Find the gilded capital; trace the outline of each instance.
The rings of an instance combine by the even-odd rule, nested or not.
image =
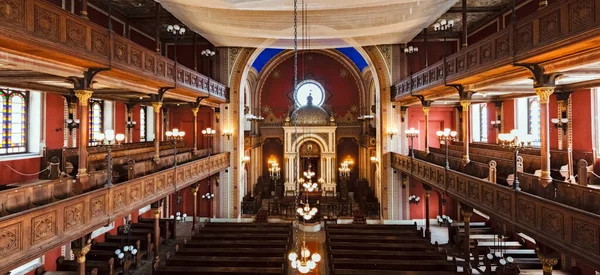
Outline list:
[[[558,259],[556,258],[548,258],[540,254],[538,254],[538,257],[541,262],[543,265],[543,271],[546,272],[551,273],[553,269],[553,266],[557,264],[558,263]]]
[[[163,104],[162,102],[152,102],[152,107],[154,108],[154,112],[157,113],[159,113],[161,108]]]
[[[91,97],[93,93],[93,91],[89,90],[74,90],[74,93],[75,95],[78,99],[80,105],[83,106],[88,106],[89,100]]]
[[[461,210],[461,213],[463,217],[463,221],[466,222],[470,222],[471,217],[473,213],[468,211]]]
[[[555,87],[537,87],[539,88],[534,88],[536,94],[539,98],[540,102],[540,104],[547,104],[549,100],[550,95],[554,93],[555,89]]]
[[[78,263],[85,263],[86,259],[86,255],[91,249],[91,243],[88,243],[83,247],[79,249],[73,249],[72,251]]]
[[[468,112],[468,109],[471,104],[471,100],[460,100],[460,105],[461,105],[463,109],[462,111],[464,112]]]
[[[159,208],[154,208],[152,209],[154,216],[154,218],[158,219],[159,217],[160,219],[161,209]]]
[[[194,117],[196,117],[198,113],[199,109],[198,107],[194,107],[196,108],[192,108],[191,110],[193,114]]]
[[[430,112],[431,107],[422,107],[423,111],[425,115],[429,115],[429,110]]]
[[[425,193],[425,197],[428,198],[430,197],[431,191],[432,190],[425,190],[424,193]]]
[[[194,196],[196,196],[199,189],[197,186],[196,187],[192,187],[191,190]]]

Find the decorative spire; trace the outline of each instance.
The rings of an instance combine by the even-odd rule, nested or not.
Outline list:
[[[312,104],[313,98],[311,94],[310,92],[307,98],[307,103],[306,105],[310,106],[314,104]]]

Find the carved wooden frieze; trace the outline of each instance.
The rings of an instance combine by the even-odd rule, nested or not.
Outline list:
[[[477,49],[475,49],[468,52],[467,53],[467,69],[470,70],[474,68],[478,65],[478,54]]]
[[[552,209],[547,208],[542,206],[541,224],[544,231],[545,230],[556,238],[564,239],[564,215]]]
[[[131,57],[130,64],[140,69],[142,69],[142,52],[140,49],[133,47],[131,47],[130,53]]]
[[[585,251],[594,253],[596,254],[600,254],[600,240],[599,227],[577,218],[573,218],[572,239],[573,244],[577,246]]]
[[[520,200],[517,200],[517,221],[531,226],[535,228],[535,223],[536,209],[535,204],[532,203],[528,201],[522,200],[518,199]]]
[[[84,206],[83,202],[81,202],[65,207],[64,210],[64,229],[65,231],[76,227],[83,224],[84,222]]]
[[[6,256],[11,254],[22,250],[22,240],[23,242],[22,226],[21,222],[14,224],[0,228],[0,256]]]
[[[466,70],[466,63],[465,59],[466,59],[464,54],[462,55],[457,56],[456,61],[456,71],[460,73]]]
[[[103,195],[99,195],[101,196],[93,197],[90,201],[90,218],[92,219],[95,217],[103,215],[106,213],[106,209],[105,196]]]
[[[118,209],[125,206],[127,204],[126,197],[126,191],[128,191],[124,188],[121,189],[113,192],[113,209]]]
[[[595,2],[592,0],[580,0],[573,3],[569,4],[568,8],[569,30],[572,31],[578,31],[587,27],[595,23]]]
[[[135,184],[131,186],[129,191],[130,193],[130,198],[129,196],[130,201],[136,201],[142,198],[141,184]]]
[[[480,56],[479,57],[480,63],[485,63],[491,61],[493,58],[492,41],[485,43],[479,47]]]
[[[85,49],[86,45],[86,27],[83,25],[78,23],[74,20],[66,19],[66,44],[77,47]]]
[[[497,206],[496,208],[499,214],[506,217],[511,217],[512,215],[512,208],[513,200],[511,194],[506,192],[497,191],[496,194],[496,202]]]
[[[38,5],[34,5],[34,33],[41,36],[54,41],[58,41],[59,37],[59,16],[55,13]]]
[[[560,9],[553,12],[539,19],[539,41],[544,42],[555,39],[560,38],[561,31],[560,26],[561,26],[560,17]]]
[[[114,43],[114,50],[113,48],[114,53],[113,57],[115,61],[122,63],[127,63],[128,57],[127,44],[123,43],[116,39]]]
[[[521,50],[526,49],[532,46],[533,46],[533,23],[529,23],[524,25],[517,28],[516,35],[516,46],[517,50]]]
[[[149,179],[145,181],[144,182],[144,196],[147,197],[148,197],[154,194],[155,188],[154,190],[155,185],[154,183],[154,179]]]
[[[19,0],[0,0],[0,7],[4,7],[0,9],[0,19],[7,23],[16,25],[21,26],[25,26],[25,16],[26,12],[25,5],[25,1]]]
[[[55,236],[57,232],[56,215],[56,211],[51,211],[53,212],[46,213],[35,217],[31,219],[32,232],[31,233],[31,244],[35,244],[41,241]]]
[[[108,48],[109,50],[108,43],[109,43],[107,34],[99,32],[99,31],[92,30],[91,33],[91,51],[94,53],[99,54],[103,56],[108,56]]]
[[[495,39],[495,59],[506,57],[510,55],[510,51],[509,34],[507,33]]]
[[[144,69],[149,72],[152,73],[154,73],[155,69],[155,58],[151,55],[144,55],[144,60],[145,58],[144,65]]]

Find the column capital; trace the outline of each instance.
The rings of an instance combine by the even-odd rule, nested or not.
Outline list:
[[[90,99],[93,94],[93,91],[91,90],[74,90],[74,93],[75,95],[78,99],[80,105],[83,106],[88,106],[89,99]]]
[[[468,112],[468,109],[471,104],[471,100],[469,99],[462,99],[464,100],[460,100],[460,104],[463,108],[462,111],[464,112]]]
[[[549,100],[550,95],[554,93],[555,89],[555,87],[538,87],[534,88],[536,94],[539,98],[540,102],[540,104],[547,104]]]
[[[152,209],[154,216],[154,218],[160,218],[161,210],[160,208],[154,208]]]
[[[468,211],[462,210],[461,209],[461,213],[463,216],[463,220],[466,222],[470,222],[470,220],[472,216],[473,213]]]
[[[423,106],[422,109],[425,115],[429,115],[429,110],[430,112],[431,107],[427,106]]]
[[[193,186],[195,187],[191,187],[191,190],[194,196],[197,196],[197,191],[198,193],[199,187],[197,186]]]
[[[81,248],[78,248],[72,249],[72,251],[78,263],[84,263],[86,260],[86,255],[91,249],[91,242],[88,242],[86,245]]]
[[[540,261],[543,265],[543,272],[551,274],[553,269],[553,266],[557,264],[558,262],[558,258],[547,257],[544,255],[540,253],[537,254],[537,255]]]
[[[199,109],[199,107],[194,107],[196,108],[191,108],[191,110],[193,114],[194,117],[196,117],[198,113]]]
[[[163,104],[162,102],[153,102],[151,103],[155,113],[159,113],[161,108]]]

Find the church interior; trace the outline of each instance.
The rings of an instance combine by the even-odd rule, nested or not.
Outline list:
[[[470,274],[492,275],[543,274],[600,275],[600,0],[83,0],[0,0],[0,258],[0,275],[124,275],[231,274],[431,275]]]

